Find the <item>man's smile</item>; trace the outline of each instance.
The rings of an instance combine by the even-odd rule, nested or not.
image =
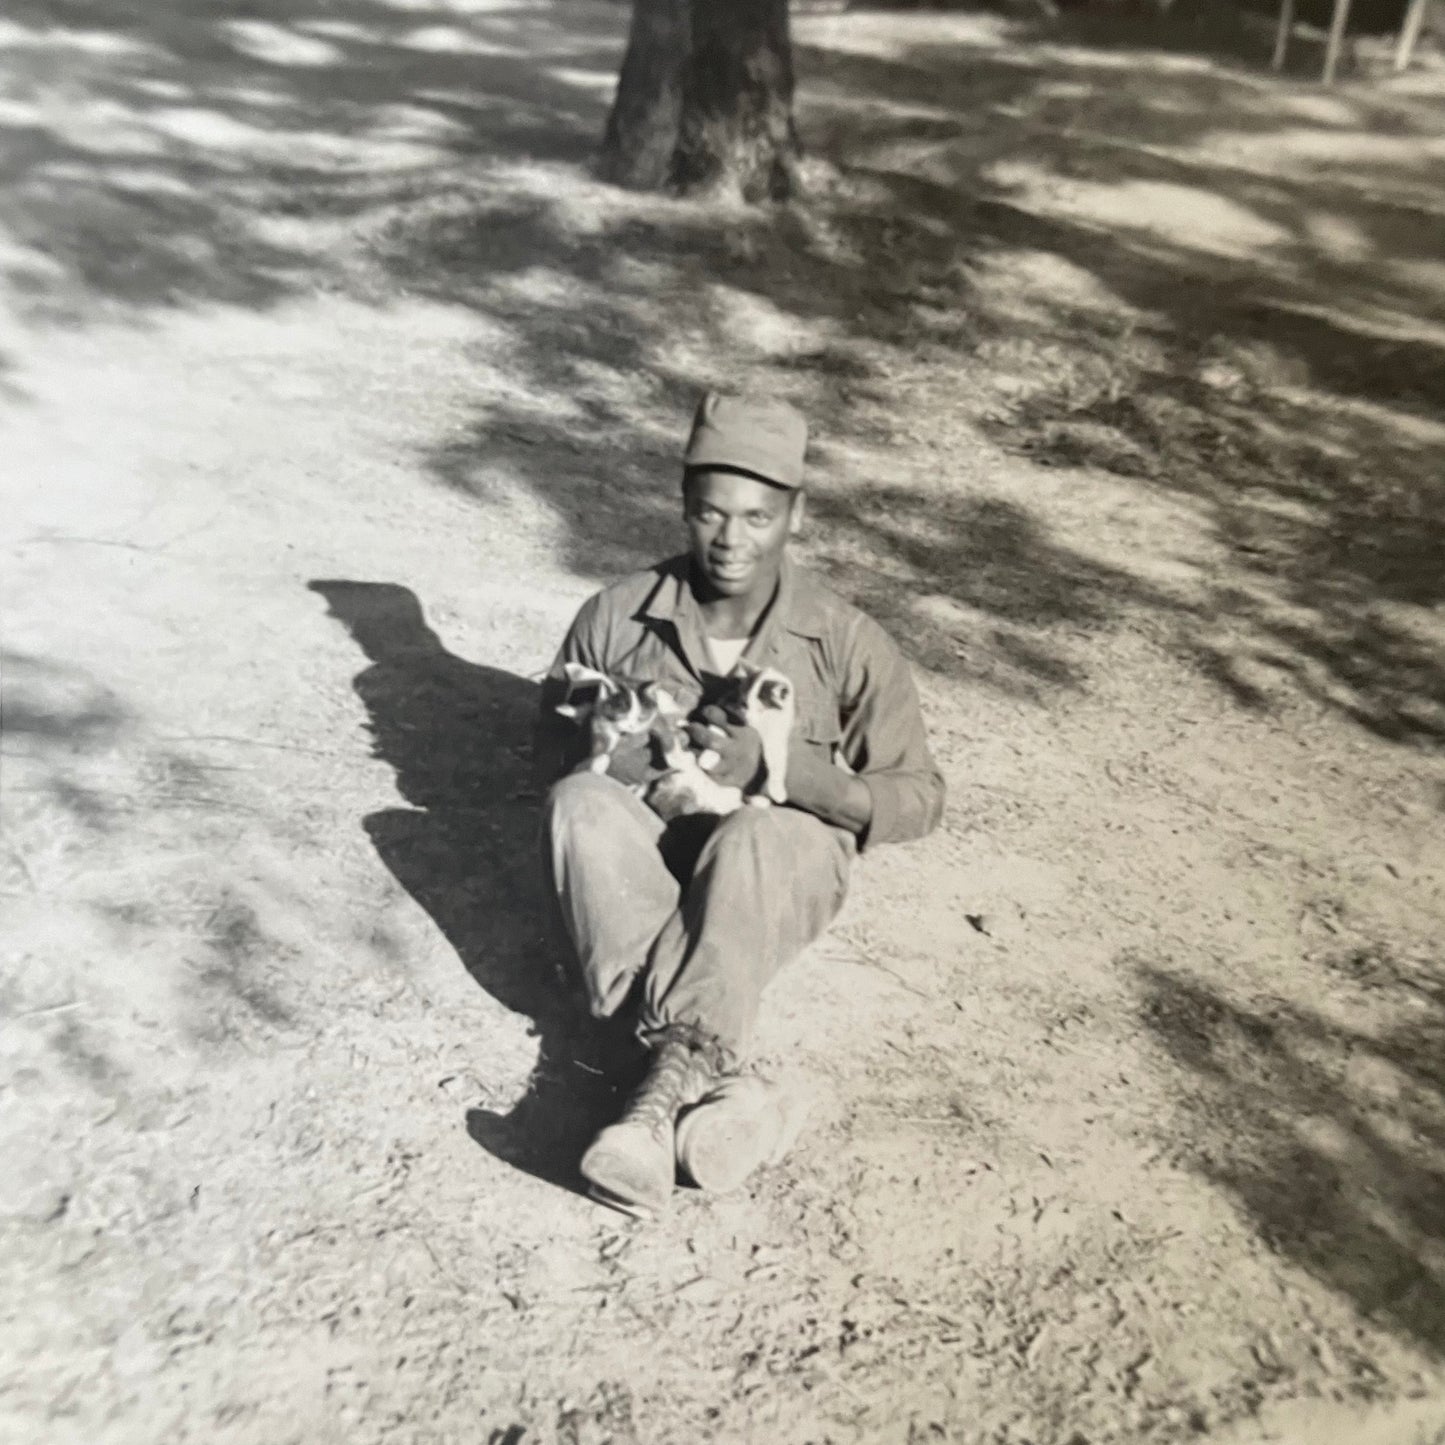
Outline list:
[[[752,569],[753,564],[749,559],[733,558],[725,559],[714,557],[709,559],[710,570],[717,576],[731,580],[735,580],[744,576]]]

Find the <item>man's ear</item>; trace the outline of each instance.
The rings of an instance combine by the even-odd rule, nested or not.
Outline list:
[[[788,534],[795,537],[801,531],[806,511],[806,497],[803,491],[799,490],[794,492],[790,505],[790,512],[788,526]]]

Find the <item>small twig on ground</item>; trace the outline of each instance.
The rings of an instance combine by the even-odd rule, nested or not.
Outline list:
[[[344,755],[335,751],[312,748],[303,745],[271,741],[231,735],[213,734],[209,735],[178,735],[162,736],[157,739],[167,744],[186,743],[202,743],[215,742],[293,752],[324,757],[340,757]]]
[[[702,1274],[697,1274],[669,1289],[662,1292],[663,1295],[676,1295],[701,1283],[716,1283],[709,1276]]]
[[[46,535],[24,539],[18,544],[24,546],[42,544],[72,544],[102,546],[153,554],[163,551],[165,544],[147,545],[123,540],[72,535]]]
[[[24,856],[14,844],[8,841],[5,845],[7,853],[11,857],[21,874],[31,893],[38,895],[40,891]]]
[[[859,1112],[885,1115],[886,1117],[911,1124],[937,1124],[958,1125],[964,1122],[963,1116],[954,1113],[944,1114],[928,1114],[910,1113],[886,1106],[872,1106],[865,1104],[855,1106]]]
[[[891,977],[908,991],[923,999],[931,1000],[933,996],[927,991],[912,983],[894,970],[880,964],[872,965]]]
[[[205,531],[215,525],[220,515],[219,510],[216,514],[193,526],[186,527],[179,532],[151,544],[144,544],[124,539],[96,537],[82,535],[49,533],[22,539],[18,545],[25,546],[43,544],[71,544],[110,547],[150,554],[164,554],[178,542],[184,541]],[[150,515],[151,509],[147,509],[146,518]]]
[[[459,1293],[467,1294],[466,1287],[442,1262],[428,1239],[420,1233],[412,1231],[420,1241],[439,1273],[453,1285]]]
[[[14,1015],[15,1018],[26,1018],[54,1014],[71,1010],[81,1006],[82,1000],[71,1000],[63,1002],[24,1010]]]
[[[894,970],[863,955],[845,960],[857,966],[878,971],[890,976],[908,991],[922,998],[931,999],[935,996],[914,984]]]
[[[312,1226],[290,1235],[283,1241],[283,1245],[290,1245],[325,1232],[337,1232],[347,1228],[343,1223],[327,1222]]]

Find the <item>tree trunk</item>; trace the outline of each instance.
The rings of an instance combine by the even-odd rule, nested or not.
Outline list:
[[[735,190],[747,201],[786,197],[794,188],[799,148],[793,117],[794,78],[790,45],[788,0],[693,0],[693,40],[684,81],[684,103],[672,175],[673,183],[683,190]]]
[[[683,76],[691,46],[691,0],[634,0],[629,37],[616,95],[607,124],[599,160],[601,178],[632,189],[651,190],[662,188],[670,178],[682,111]]]
[[[636,188],[655,189],[667,184],[683,192],[731,192],[746,200],[781,199],[794,191],[800,150],[793,118],[794,85],[787,0],[635,0],[629,44],[603,146],[600,170],[605,178]]]

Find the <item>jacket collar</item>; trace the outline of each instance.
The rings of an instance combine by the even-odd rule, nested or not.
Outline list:
[[[818,583],[785,555],[780,572],[778,592],[760,627],[764,634],[776,626],[808,638],[819,639],[824,635],[826,624],[826,605]],[[693,631],[700,637],[702,633],[698,606],[690,586],[689,558],[683,554],[659,565],[657,582],[638,615],[648,621],[672,624],[683,638]]]

